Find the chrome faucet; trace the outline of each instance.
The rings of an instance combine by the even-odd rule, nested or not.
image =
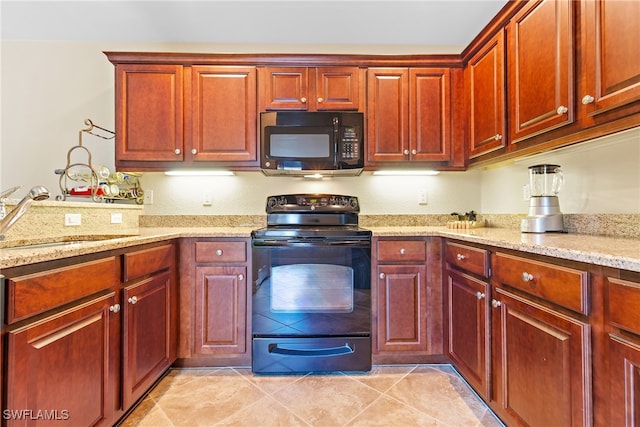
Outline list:
[[[37,201],[44,200],[49,198],[49,192],[44,186],[37,186],[32,188],[26,196],[8,213],[4,210],[4,202],[6,197],[19,189],[21,187],[14,187],[0,194],[0,198],[2,201],[2,215],[0,221],[0,241],[5,239],[5,234],[25,213],[33,201]]]

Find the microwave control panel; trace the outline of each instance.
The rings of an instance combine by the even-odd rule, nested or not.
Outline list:
[[[341,129],[340,148],[339,152],[340,154],[340,159],[343,160],[359,159],[361,154],[360,151],[360,140],[356,127],[346,126]]]

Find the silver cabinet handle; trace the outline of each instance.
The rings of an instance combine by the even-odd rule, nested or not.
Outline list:
[[[401,248],[399,252],[401,255],[405,255],[406,254],[406,250],[405,248]]]
[[[386,277],[385,273],[380,273],[379,276],[380,279],[384,279]]]
[[[582,104],[587,105],[594,102],[595,100],[595,98],[593,96],[589,95],[585,95],[582,99]]]
[[[457,260],[461,261],[467,258],[462,254],[457,254],[456,256]]]
[[[494,137],[495,140],[498,141],[502,139],[504,137],[500,134],[496,134]]]
[[[133,305],[135,305],[137,302],[138,301],[137,296],[133,296],[129,298],[128,297],[128,302],[132,304]]]
[[[177,156],[178,155],[181,153],[181,150],[179,149],[175,149],[174,152]]]
[[[411,152],[411,154],[416,155],[417,154],[417,150],[415,149],[414,148]]]
[[[501,302],[494,299],[491,302],[491,304],[493,308],[497,308],[501,306],[502,304]]]
[[[196,153],[197,155],[197,149],[194,148],[191,150],[191,154],[195,155]]]
[[[303,103],[306,103],[307,102],[307,98],[306,97],[303,97],[299,100]]]
[[[238,280],[241,281],[245,280],[244,279],[244,275],[243,274],[239,274],[238,276]]]
[[[485,294],[481,292],[478,291],[476,294],[477,299],[479,300],[485,298]]]
[[[317,100],[318,103],[323,103],[323,101],[324,101],[322,97],[319,97]]]
[[[522,275],[522,280],[526,282],[532,281],[534,279],[533,275],[527,272],[523,272]]]
[[[109,309],[111,312],[116,313],[120,311],[120,306],[119,304],[115,304],[111,306],[110,305]]]
[[[559,115],[566,114],[568,112],[568,108],[565,106],[560,106],[559,108],[558,106],[557,113]]]
[[[216,254],[217,256],[221,256],[223,255],[223,251],[221,249],[217,249],[219,250],[216,250]]]
[[[409,150],[407,149],[408,150],[404,150],[403,154],[406,155],[410,154],[409,153]]]

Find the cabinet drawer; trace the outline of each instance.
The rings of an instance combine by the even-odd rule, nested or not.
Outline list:
[[[548,301],[583,314],[588,314],[588,276],[587,272],[566,267],[536,261],[501,253],[496,253],[493,259],[493,278],[500,282]]]
[[[93,261],[8,279],[7,284],[8,289],[7,308],[7,323],[10,324],[29,317],[63,305],[112,287],[120,284],[120,267],[115,257]]]
[[[633,282],[612,278],[608,278],[607,301],[607,313],[609,323],[615,326],[636,334],[640,335],[640,299],[640,283]]]
[[[400,262],[426,262],[426,242],[422,240],[379,240],[377,247],[377,257],[378,261],[387,262],[387,261]]]
[[[125,254],[124,257],[124,282],[165,269],[170,268],[175,264],[173,245],[170,244]]]
[[[484,277],[488,277],[489,265],[489,253],[487,250],[459,244],[447,242],[445,248],[445,256],[446,262],[455,267]]]
[[[246,242],[224,241],[212,241],[210,242],[196,242],[195,250],[196,254],[196,262],[201,263],[220,263],[237,262],[244,263],[247,259],[247,255]]]

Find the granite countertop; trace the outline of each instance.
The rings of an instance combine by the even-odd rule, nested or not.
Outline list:
[[[522,233],[518,230],[502,228],[483,228],[455,230],[437,226],[405,226],[383,227],[367,227],[372,230],[374,236],[439,236],[498,247],[582,262],[640,272],[640,240],[611,237],[558,233],[534,234]],[[0,269],[109,250],[183,237],[237,237],[248,238],[255,227],[169,227],[165,228],[147,227],[140,227],[138,235],[101,240],[37,248],[0,249]]]

